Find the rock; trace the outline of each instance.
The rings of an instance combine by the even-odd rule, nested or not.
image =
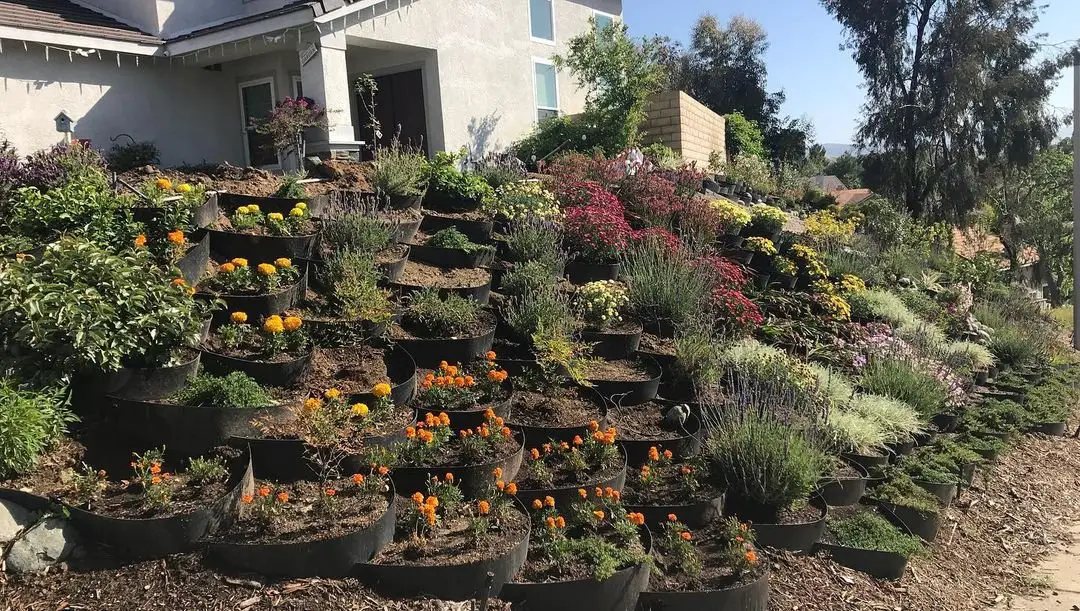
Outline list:
[[[24,536],[13,544],[5,560],[6,571],[14,572],[40,572],[66,559],[76,545],[76,534],[74,528],[66,521],[60,518],[49,518],[27,531]]]
[[[25,529],[33,525],[37,520],[39,516],[35,513],[11,501],[0,499],[0,549],[13,540]]]

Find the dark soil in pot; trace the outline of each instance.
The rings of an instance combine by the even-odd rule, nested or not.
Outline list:
[[[591,496],[596,487],[605,488],[609,487],[622,492],[627,476],[627,464],[624,453],[620,452],[619,458],[605,468],[593,468],[579,477],[567,471],[555,470],[555,480],[550,484],[543,484],[531,478],[529,467],[531,460],[528,453],[531,448],[526,448],[525,458],[517,475],[518,498],[527,508],[536,499],[543,499],[547,496],[554,497],[557,507],[565,507],[581,499],[578,490],[584,488]]]
[[[483,269],[462,269],[442,268],[408,260],[398,281],[388,283],[390,288],[405,297],[426,287],[436,287],[441,294],[456,293],[474,300],[482,304],[487,304],[490,296],[490,272]]]
[[[495,449],[492,455],[478,459],[472,459],[462,454],[460,445],[454,437],[440,447],[438,456],[421,464],[407,464],[403,462],[394,467],[391,473],[395,486],[405,496],[418,492],[426,492],[428,480],[435,476],[441,478],[448,474],[453,474],[455,483],[467,498],[484,498],[489,492],[494,481],[493,473],[497,468],[501,470],[505,482],[513,481],[522,463],[523,451],[523,440],[520,434],[514,434]],[[452,429],[457,430],[456,424],[451,423]],[[496,430],[491,435],[500,435]]]
[[[406,315],[400,325],[394,325],[390,331],[390,339],[407,350],[420,367],[434,368],[442,361],[453,363],[466,363],[491,349],[497,324],[494,314],[484,311],[476,325],[456,337],[444,338],[434,338],[424,335],[426,330],[413,325]]]
[[[1041,434],[1051,436],[1063,436],[1067,429],[1067,423],[1063,422],[1050,422],[1048,423],[1037,423],[1031,426],[1027,432],[1037,434]]]
[[[396,244],[396,245],[378,252],[375,256],[375,264],[381,275],[387,282],[396,282],[400,280],[410,256],[410,246],[407,244]]]
[[[226,375],[234,371],[243,372],[262,385],[284,387],[293,385],[306,374],[311,364],[315,351],[310,349],[307,353],[296,355],[285,353],[277,355],[268,360],[260,360],[257,355],[236,356],[224,353],[225,349],[212,337],[203,353],[202,362],[203,367],[206,371],[219,375]]]
[[[606,429],[607,425],[599,399],[591,389],[575,387],[558,387],[547,393],[526,390],[516,390],[511,403],[511,415],[506,424],[513,429],[522,431],[529,447],[552,441],[558,442],[571,440],[576,436],[584,436],[589,434],[589,423],[594,421],[598,423],[601,429]]]
[[[349,478],[324,484],[316,482],[302,482],[286,487],[289,501],[280,505],[303,506],[324,495],[327,487],[337,491],[333,497],[334,509],[332,515],[323,515],[316,511],[283,509],[265,526],[254,520],[241,518],[252,505],[240,504],[241,517],[231,528],[213,537],[206,549],[210,558],[232,569],[275,577],[345,577],[351,575],[356,565],[369,559],[393,539],[395,524],[395,497],[392,484],[384,494],[363,495]],[[254,496],[263,484],[256,481]]]
[[[576,260],[566,263],[565,272],[570,282],[576,285],[581,285],[600,280],[617,280],[621,269],[621,263],[602,264],[598,263],[590,263]]]
[[[887,466],[890,461],[891,453],[887,451],[883,450],[876,454],[870,455],[847,453],[842,454],[843,458],[859,465],[869,472],[873,473]]]
[[[787,508],[778,512],[774,509],[768,512],[777,517],[769,519],[771,515],[756,521],[750,516],[763,514],[759,510],[744,512],[740,510],[739,503],[732,503],[732,497],[729,493],[726,500],[725,515],[736,515],[741,520],[751,522],[757,537],[757,544],[761,547],[770,547],[797,552],[810,552],[820,539],[828,512],[827,505],[817,496],[808,503],[792,508]]]
[[[867,470],[856,462],[841,460],[836,469],[827,477],[823,477],[819,482],[819,487],[815,493],[820,496],[830,506],[849,506],[858,504],[860,500],[865,493],[869,474]]]
[[[486,422],[486,412],[490,409],[495,416],[505,421],[510,415],[514,389],[511,381],[504,381],[497,396],[487,397],[477,404],[452,407],[426,401],[422,390],[418,398],[417,407],[420,417],[427,413],[435,415],[445,413],[450,417],[452,429],[457,430],[467,428],[471,429],[477,427]],[[425,369],[418,372],[421,380],[429,373]]]
[[[950,504],[956,496],[958,487],[956,482],[946,483],[939,483],[913,478],[914,483],[923,488],[938,498],[941,503],[946,506]]]
[[[211,256],[216,260],[228,260],[238,257],[246,258],[254,263],[271,262],[280,257],[297,258],[311,258],[318,233],[314,232],[303,235],[288,236],[258,235],[213,228],[208,230]]]
[[[226,193],[218,193],[218,206],[224,213],[230,214],[240,207],[256,204],[265,215],[273,212],[288,214],[300,202],[307,204],[309,213],[315,217],[321,216],[326,205],[328,197],[324,195],[314,195],[302,198],[286,198],[255,196]]]
[[[299,281],[267,294],[235,295],[200,290],[195,296],[211,301],[215,299],[220,299],[225,302],[225,307],[213,313],[213,324],[218,325],[228,322],[230,312],[243,311],[250,316],[261,317],[283,312],[296,305],[303,293],[303,288],[306,284],[306,277],[302,275]]]
[[[636,321],[625,321],[617,325],[613,325],[603,329],[584,329],[580,335],[580,340],[585,343],[592,344],[592,354],[597,357],[605,359],[626,359],[631,357],[637,350],[640,343],[643,327],[641,323]]]
[[[696,479],[700,486],[693,490],[688,484],[688,475],[682,472],[682,466],[697,467],[675,463],[666,468],[654,469],[651,474],[655,482],[646,490],[641,484],[641,473],[636,471],[629,473],[622,494],[622,500],[628,512],[643,513],[647,525],[655,526],[666,521],[669,514],[675,514],[683,524],[692,529],[701,528],[720,518],[723,511],[723,491],[715,488],[708,479],[707,474],[700,474]]]
[[[411,357],[402,347],[383,348],[367,345],[346,348],[322,349],[317,351],[308,374],[299,381],[299,389],[306,393],[318,395],[330,388],[336,388],[348,397],[350,403],[362,402],[371,403],[375,397],[370,393],[376,384],[388,382],[391,386],[391,398],[396,405],[407,405],[414,398],[416,391],[416,369]]]
[[[497,596],[500,590],[520,569],[527,558],[530,528],[529,518],[523,507],[516,504],[514,510],[500,521],[498,530],[483,538],[479,547],[475,545],[468,519],[462,519],[446,525],[448,530],[420,549],[411,539],[412,532],[411,525],[402,524],[394,541],[388,545],[369,563],[360,565],[357,571],[361,579],[382,593],[395,596],[428,596],[444,600],[471,600],[483,595],[489,572],[493,575],[491,596]],[[401,500],[399,505],[410,501]]]
[[[484,214],[479,212],[449,213],[426,211],[420,229],[429,234],[451,227],[456,228],[470,240],[475,243],[485,243],[490,239],[494,225],[493,221]]]
[[[701,424],[698,416],[690,415],[682,425],[665,424],[665,416],[671,408],[666,405],[652,401],[644,404],[627,407],[614,407],[608,410],[608,425],[614,427],[618,432],[620,442],[626,450],[630,466],[635,467],[646,463],[650,447],[657,447],[660,451],[670,450],[676,459],[686,458],[694,455],[700,450],[701,444],[695,435],[701,430]]]
[[[644,357],[633,360],[600,361],[589,364],[586,376],[594,390],[613,406],[629,406],[642,404],[657,397],[661,373],[660,367],[651,359]]]

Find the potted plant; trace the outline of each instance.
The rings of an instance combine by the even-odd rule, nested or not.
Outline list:
[[[630,302],[626,286],[619,282],[611,280],[601,280],[588,283],[578,288],[575,293],[574,302],[575,310],[584,324],[580,337],[582,341],[592,344],[592,352],[597,357],[611,359],[625,359],[637,351],[644,325],[635,320],[628,320],[624,317],[625,311]]]
[[[780,255],[773,258],[772,263],[772,270],[776,277],[778,282],[782,288],[790,290],[794,288],[797,280],[798,267],[793,260],[783,255]]]
[[[426,175],[428,162],[420,150],[403,144],[395,138],[389,147],[376,147],[374,161],[365,169],[365,177],[369,185],[380,195],[387,198],[391,209],[397,210],[408,209],[419,209],[425,194],[427,185]]]
[[[289,386],[305,374],[311,363],[313,349],[302,319],[296,316],[269,315],[257,324],[250,320],[248,314],[242,311],[235,311],[230,314],[229,322],[217,328],[210,336],[205,344],[203,365],[211,373],[226,374],[232,371],[241,371],[262,384],[274,386]]]
[[[589,422],[589,433],[564,442],[548,442],[528,449],[518,475],[517,496],[527,507],[535,500],[551,496],[562,506],[586,499],[597,490],[611,489],[621,491],[626,478],[626,458],[615,443],[616,433],[612,427],[602,431],[598,422]]]
[[[787,221],[787,214],[778,208],[765,204],[755,204],[751,209],[751,213],[752,219],[750,225],[750,231],[752,235],[767,238],[775,242]]]
[[[491,411],[501,418],[508,415],[512,394],[511,385],[508,381],[508,373],[496,363],[494,351],[489,351],[485,356],[469,366],[451,365],[446,361],[441,361],[437,369],[426,374],[421,382],[417,405],[422,413],[447,413],[457,426],[471,428],[487,421],[487,412]]]
[[[464,234],[454,227],[449,227],[440,230],[430,236],[419,236],[415,238],[422,242],[411,245],[410,259],[440,267],[463,268],[475,268],[488,265],[494,260],[495,248],[489,244],[475,244]]]
[[[620,270],[620,253],[628,247],[632,229],[626,221],[622,204],[612,198],[609,202],[589,204],[572,208],[567,211],[563,227],[565,247],[572,259],[567,265],[566,270],[571,282],[578,284],[599,280],[617,280]]]
[[[754,534],[749,525],[730,517],[691,532],[676,513],[671,513],[661,525],[655,539],[652,555],[654,561],[648,588],[640,595],[638,608],[647,611],[659,610],[682,611],[708,608],[719,609],[730,608],[754,609],[766,606],[768,597],[768,570],[754,545]]]
[[[289,258],[281,257],[270,262],[257,263],[253,268],[245,257],[237,257],[216,265],[214,274],[202,280],[196,287],[206,299],[221,299],[227,308],[214,314],[215,322],[222,322],[230,318],[229,312],[244,312],[250,315],[265,316],[277,314],[291,308],[299,298],[304,274]]]
[[[646,356],[637,356],[633,358],[607,361],[595,359],[591,359],[582,363],[582,375],[589,386],[611,406],[636,406],[656,399],[662,375],[662,371],[656,361]]]
[[[486,591],[496,594],[519,572],[529,550],[530,522],[524,509],[512,498],[513,483],[504,483],[497,469],[488,473],[488,485],[483,497],[473,501],[467,501],[454,476],[448,473],[427,479],[420,490],[402,491],[409,499],[399,511],[395,539],[370,562],[359,567],[360,576],[386,594],[414,596],[419,593],[445,600],[472,600]]]
[[[175,183],[166,176],[145,181],[140,190],[145,197],[132,206],[132,216],[134,220],[152,228],[163,230],[180,230],[192,232],[211,224],[219,215],[216,195],[207,195],[205,186],[186,182]]]
[[[943,508],[940,499],[916,484],[909,476],[902,472],[891,473],[888,480],[881,485],[876,486],[869,491],[868,498],[881,504],[884,509],[894,515],[913,533],[929,543],[934,541],[940,526]]]
[[[320,227],[313,218],[306,202],[298,202],[286,212],[266,212],[257,204],[239,206],[228,217],[223,217],[211,231],[211,254],[219,260],[246,257],[268,260],[281,257],[310,258]]]
[[[683,248],[674,249],[666,247],[661,241],[652,239],[642,241],[627,249],[622,257],[623,261],[622,275],[627,286],[630,310],[642,321],[647,332],[665,338],[674,337],[675,329],[686,322],[707,303],[712,289],[710,277],[696,262],[695,258]]]
[[[926,552],[922,542],[903,527],[892,523],[887,515],[871,509],[855,508],[846,508],[826,522],[825,542],[820,545],[839,564],[881,578],[897,580],[903,576],[909,558]]]
[[[511,223],[498,257],[490,267],[492,274],[492,289],[499,289],[502,275],[511,268],[528,263],[545,267],[557,279],[563,276],[566,265],[566,254],[562,249],[563,235],[561,226],[557,223],[532,216],[521,216]]]
[[[494,316],[474,301],[452,293],[442,297],[436,289],[425,289],[412,295],[402,314],[401,321],[392,327],[391,336],[395,342],[403,346],[421,367],[434,367],[444,360],[451,362],[468,362],[490,350],[497,324]]]
[[[773,267],[773,261],[778,252],[771,239],[757,236],[753,236],[746,239],[743,244],[743,249],[753,253],[753,257],[750,262],[752,268],[760,276],[768,277]]]
[[[642,517],[638,515],[631,516],[621,505],[617,492],[601,490],[595,497],[572,505],[559,503],[554,497],[534,499],[532,535],[528,558],[514,582],[505,585],[499,596],[504,600],[520,603],[526,601],[530,609],[541,611],[561,609],[576,605],[584,609],[605,609],[629,611],[634,608],[638,596],[648,583],[648,557],[651,542]]]
[[[723,231],[723,247],[732,249],[739,248],[743,241],[742,232],[745,227],[749,225],[752,219],[750,212],[740,205],[725,199],[717,199],[710,202],[717,214],[719,220],[719,224]]]
[[[304,319],[313,342],[319,347],[335,347],[359,345],[369,338],[383,336],[396,313],[389,291],[379,287],[380,274],[370,254],[354,250],[347,249],[329,254],[311,277],[311,285],[318,290],[309,289],[295,314]]]
[[[321,269],[327,260],[335,256],[341,257],[351,253],[353,257],[361,255],[372,260],[382,278],[392,282],[399,279],[403,271],[410,252],[409,245],[401,242],[411,240],[416,231],[414,226],[410,232],[401,233],[398,226],[383,218],[365,213],[347,213],[324,221],[320,237],[317,257],[313,262],[315,286],[319,287],[318,281]]]
[[[679,459],[684,459],[694,455],[700,450],[700,442],[697,437],[701,427],[700,419],[685,406],[659,400],[654,400],[643,404],[630,406],[619,406],[617,402],[607,411],[607,422],[621,432],[621,441],[631,466],[638,466],[646,463],[656,455],[656,447]]]
[[[678,330],[674,339],[674,358],[666,369],[659,392],[666,400],[687,402],[696,400],[701,393],[721,379],[723,371],[723,352],[721,346],[714,336],[714,328],[711,322],[696,317]]]
[[[457,168],[462,154],[439,152],[427,166],[428,189],[424,201],[427,208],[444,212],[468,212],[478,210],[485,201],[493,196],[493,190],[480,175],[469,172],[463,172]]]
[[[622,497],[629,511],[642,514],[650,526],[664,525],[668,515],[674,513],[682,516],[682,521],[692,528],[702,528],[718,519],[722,512],[724,491],[717,488],[710,479],[706,462],[699,456],[677,461],[670,450],[661,450],[657,445],[649,449],[647,462],[628,475]]]

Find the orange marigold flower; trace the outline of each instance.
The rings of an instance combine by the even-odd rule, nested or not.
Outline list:
[[[285,331],[290,333],[294,332],[298,330],[302,327],[302,319],[297,316],[287,316],[283,321],[283,326]]]
[[[618,501],[621,499],[621,493],[617,490],[612,490],[610,494],[610,496],[613,500]]]
[[[483,438],[488,438],[490,435],[490,431],[487,426],[482,426],[477,429],[482,439]]]
[[[248,316],[245,312],[241,311],[237,311],[230,314],[231,321],[237,324],[242,324],[247,322]]]
[[[420,440],[425,443],[431,443],[433,440],[433,435],[430,431],[426,430],[421,430],[419,433]]]
[[[758,560],[755,550],[748,550],[745,556],[747,561],[751,564],[756,564]]]
[[[147,242],[147,238],[144,234],[140,234],[134,239],[134,244],[136,248],[141,248],[145,246]]]
[[[435,496],[428,496],[425,500],[424,504],[429,507],[436,508],[439,506],[439,499]]]
[[[445,426],[449,426],[450,422],[449,415],[444,412],[439,412],[438,419],[440,425]]]
[[[264,332],[275,334],[282,333],[284,330],[284,323],[281,317],[277,315],[272,315],[265,320],[262,327]]]
[[[678,519],[676,515],[672,513],[667,515],[667,520],[670,522],[676,522]]]
[[[444,479],[448,482],[452,482],[454,481],[454,477],[453,473],[449,472],[448,472],[444,475]]]
[[[496,359],[496,353],[493,351],[488,351],[485,356],[488,361],[492,361]]]
[[[292,261],[288,258],[282,257],[274,260],[274,265],[279,268],[292,268]]]
[[[539,510],[543,508],[544,504],[540,499],[534,499],[532,503],[532,508],[535,510]]]
[[[601,510],[597,510],[593,512],[594,517],[599,521],[603,521],[605,518],[605,513]]]
[[[497,467],[493,469],[493,474],[496,479],[498,479],[502,477],[503,471],[501,467]]]
[[[692,538],[691,532],[685,531],[680,534],[680,537],[685,541],[690,541]]]
[[[681,473],[684,475],[690,474],[692,472],[692,468],[688,466],[683,466],[681,469]]]
[[[150,468],[150,472],[153,474],[158,474],[161,472],[161,468],[159,464],[155,463],[153,464],[152,464]]]
[[[605,438],[604,433],[599,431],[595,431],[592,435],[593,440],[602,444]]]
[[[246,494],[242,496],[241,500],[243,504],[252,504],[254,500],[254,496],[250,494]]]
[[[540,454],[538,450],[534,448],[530,450],[530,455],[533,460],[537,460],[540,458]]]
[[[512,432],[510,428],[504,426],[500,431],[504,438],[510,438],[512,434]]]
[[[448,366],[446,369],[447,374],[451,377],[453,377],[457,376],[458,371],[458,367],[456,366]]]
[[[486,500],[480,500],[477,504],[478,513],[481,515],[487,515],[490,511],[490,503]]]
[[[652,461],[659,461],[659,452],[656,446],[651,446],[648,451],[648,459]]]
[[[449,366],[448,362],[444,360],[440,361],[439,368],[444,370],[448,368]]]
[[[487,377],[489,380],[498,382],[499,380],[499,376],[497,371],[492,370],[487,373]]]
[[[359,484],[358,485],[363,483],[365,479],[363,475],[358,473],[352,476],[352,480],[355,484]]]
[[[465,381],[464,377],[459,376],[454,379],[454,385],[459,388],[464,388],[465,386]]]
[[[604,492],[602,488],[600,487],[595,487],[594,492],[595,496],[599,498],[603,498],[604,496]]]
[[[238,267],[248,267],[248,260],[245,258],[238,257],[231,260],[231,263]]]
[[[607,486],[604,490],[605,496],[610,497],[608,498],[613,498],[616,491],[615,491],[613,487]]]
[[[167,233],[167,238],[169,242],[175,245],[182,245],[186,243],[186,239],[183,231],[179,230],[175,230]]]
[[[543,500],[544,506],[551,508],[555,508],[555,499],[550,496],[545,496]]]
[[[321,408],[322,404],[321,400],[314,398],[310,398],[305,401],[304,406],[305,410],[310,413],[314,412],[320,408]]]
[[[583,444],[583,440],[582,439],[579,435],[575,435],[573,439],[572,440],[573,445],[578,446],[582,445]]]
[[[227,262],[222,264],[218,267],[218,271],[222,273],[231,273],[236,270],[236,266],[232,262]]]
[[[328,488],[325,490],[325,494],[330,497],[336,496],[337,492],[336,489],[332,488]]]
[[[182,287],[186,286],[186,283],[183,278],[176,278],[171,281],[172,286]]]
[[[631,523],[637,526],[643,525],[645,521],[643,514],[639,513],[628,513],[628,518]]]
[[[411,426],[410,426],[405,429],[405,434],[408,439],[413,439],[416,435],[416,431],[415,427]]]
[[[579,498],[586,499],[588,495],[588,492],[583,488],[579,488],[578,491]]]
[[[496,488],[501,491],[504,491],[506,486],[505,482],[502,480],[497,480],[495,483]]]
[[[335,388],[331,388],[324,391],[324,397],[327,399],[332,400],[340,397],[341,393],[339,389]]]
[[[266,486],[259,487],[258,494],[259,496],[264,498],[270,495],[271,491],[270,487]]]
[[[595,420],[593,420],[589,422],[588,427],[591,432],[595,432],[598,431],[600,427],[598,422]]]
[[[556,520],[552,517],[550,516],[545,519],[545,523],[548,529],[552,529],[556,528]]]
[[[424,500],[424,496],[421,492],[416,492],[410,497],[417,505],[422,505]]]
[[[386,475],[389,471],[389,467],[385,466],[380,466],[377,471],[379,475]]]
[[[421,385],[423,389],[427,390],[431,388],[432,384],[432,382],[427,380],[424,380]]]
[[[162,480],[160,476],[159,476],[154,475],[151,479],[151,484],[156,485],[160,484]]]
[[[277,499],[280,503],[287,503],[289,500],[289,495],[287,491],[278,492]]]
[[[517,489],[516,483],[511,482],[511,483],[506,484],[505,492],[510,495],[516,495]]]
[[[664,458],[671,460],[673,456],[673,453],[669,450],[664,450],[663,454]]]
[[[277,269],[271,264],[265,263],[261,263],[256,267],[257,271],[260,275],[267,276],[271,276],[277,273]]]
[[[555,520],[556,526],[558,528],[565,528],[566,524],[565,520],[562,516],[558,516]]]
[[[472,387],[475,383],[474,377],[470,375],[466,375],[464,378],[465,383],[465,387]]]
[[[158,190],[167,191],[172,190],[173,186],[171,180],[167,178],[160,178],[155,181],[155,186]]]

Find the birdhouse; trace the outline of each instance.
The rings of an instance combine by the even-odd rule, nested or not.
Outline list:
[[[72,119],[62,110],[54,119],[56,127],[56,131],[62,133],[72,133]]]

